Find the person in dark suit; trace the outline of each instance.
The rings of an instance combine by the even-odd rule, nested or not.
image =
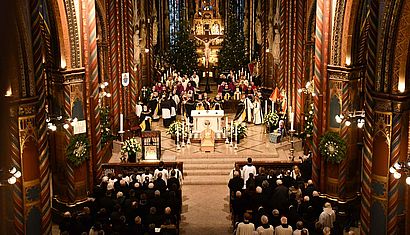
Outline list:
[[[175,184],[176,189],[180,190],[180,183],[179,179],[176,178],[176,172],[173,168],[173,170],[171,170],[170,177],[167,182],[168,191],[169,190],[171,190],[173,184]]]
[[[286,214],[287,210],[288,210],[289,198],[289,189],[285,186],[283,184],[282,179],[281,181],[280,179],[276,181],[277,186],[278,185],[273,191],[272,196],[272,200],[274,200],[274,204],[273,208],[277,208],[282,214]]]

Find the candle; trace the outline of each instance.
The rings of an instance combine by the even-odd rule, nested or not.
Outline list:
[[[123,114],[120,114],[120,132],[123,132]]]
[[[177,125],[176,128],[176,134],[177,146],[179,143],[179,125]]]
[[[238,74],[240,74],[240,70],[238,70]]]
[[[265,108],[264,112],[265,110],[265,116],[267,113],[268,108],[267,104],[267,100],[265,100]]]
[[[235,124],[235,135],[236,145],[238,142],[238,126],[239,125]]]
[[[274,113],[274,101],[272,99],[272,105],[271,109],[272,107],[271,112]]]
[[[227,132],[228,129],[228,122],[229,124],[228,116],[226,116],[225,125],[226,123],[225,128]]]
[[[244,70],[244,68],[242,68],[242,73]]]
[[[184,141],[184,131],[185,127],[183,126],[185,126],[185,122],[182,122],[182,136],[181,136]]]
[[[250,80],[250,76],[248,72],[247,76],[248,80]]]
[[[292,132],[294,129],[294,113],[292,112],[292,108],[290,105],[290,116],[291,130]]]
[[[235,74],[235,80],[237,80],[237,75],[239,74]]]
[[[233,141],[233,121],[231,121],[231,127],[230,132],[231,140],[231,144]]]

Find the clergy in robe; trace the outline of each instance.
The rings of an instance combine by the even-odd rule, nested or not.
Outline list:
[[[237,106],[237,109],[236,114],[234,120],[235,122],[239,124],[246,120],[246,116],[245,99],[245,95],[242,95],[242,97]]]
[[[226,83],[222,92],[223,98],[225,100],[229,100],[231,97],[231,90],[230,90],[228,85]]]
[[[163,122],[164,127],[168,128],[171,123],[171,100],[169,99],[163,99],[161,103],[161,107]]]
[[[211,101],[209,97],[208,98],[207,93],[204,93],[203,98],[203,103],[205,110],[210,110],[211,108]]]
[[[212,108],[212,110],[223,110],[223,101],[220,94],[216,95],[216,96],[213,101]]]
[[[151,131],[151,124],[152,118],[151,114],[146,105],[144,105],[141,114],[140,119],[139,117],[140,123],[141,131]]]
[[[159,101],[158,92],[154,92],[152,95],[151,99],[148,102],[148,106],[150,111],[151,109],[151,114],[153,121],[159,121],[160,118],[159,113]]]
[[[261,104],[260,100],[258,96],[255,96],[255,99],[253,103],[253,123],[256,125],[260,125],[262,122],[263,118]]]
[[[192,96],[186,101],[185,106],[186,116],[189,120],[190,123],[193,123],[193,120],[191,116],[191,111],[196,109],[196,105],[192,97]]]
[[[171,107],[171,123],[175,121],[176,121],[177,111],[177,102],[176,104],[175,100],[172,95],[171,95],[169,99],[169,100]],[[178,100],[179,102],[179,97]]]
[[[140,101],[138,101],[136,105],[136,116],[139,117],[141,116],[141,113],[143,109],[143,103]]]
[[[253,96],[249,95],[247,96],[246,96],[245,100],[246,116],[246,122],[250,123],[252,122],[253,114],[253,108],[252,97]]]
[[[194,71],[192,76],[190,77],[193,78],[193,82],[194,80],[197,86],[198,88],[199,86],[199,77],[196,73],[195,71]]]

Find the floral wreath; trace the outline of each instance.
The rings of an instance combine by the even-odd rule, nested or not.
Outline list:
[[[82,134],[78,135],[75,135],[75,136],[71,138],[70,142],[66,149],[66,153],[68,162],[72,165],[76,167],[79,166],[89,158],[89,149],[90,145],[87,137],[86,134]]]
[[[319,149],[322,156],[325,157],[325,160],[334,164],[339,164],[346,156],[347,148],[346,143],[337,133],[333,132],[329,132],[322,136],[322,137],[319,144]]]
[[[121,148],[121,154],[124,155],[125,153],[130,154],[134,154],[138,152],[141,152],[141,145],[134,136],[133,138],[132,138],[125,140]]]

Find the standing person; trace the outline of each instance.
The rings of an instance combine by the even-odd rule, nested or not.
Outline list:
[[[327,201],[324,205],[323,211],[320,215],[319,218],[319,223],[324,227],[328,227],[332,229],[333,229],[334,226],[333,225],[336,219],[336,215],[330,203],[328,202]]]
[[[243,168],[242,177],[244,180],[245,183],[249,178],[249,174],[252,173],[254,175],[256,175],[256,168],[252,163],[252,158],[248,158],[247,161],[247,166],[246,164]]]
[[[258,96],[255,96],[255,99],[253,103],[253,123],[256,125],[260,125],[262,122],[263,117],[262,112],[261,104],[260,100]]]
[[[152,118],[151,114],[146,105],[144,105],[142,109],[142,111],[140,117],[140,123],[141,131],[151,131],[151,124]]]
[[[246,122],[248,123],[252,123],[253,113],[253,111],[252,113],[254,106],[253,108],[252,97],[251,95],[247,95],[245,99],[246,115]]]
[[[240,101],[237,105],[237,109],[236,114],[234,120],[237,124],[241,124],[242,122],[246,120],[246,110],[245,99],[245,95],[243,95]]]
[[[162,178],[165,182],[166,184],[167,182],[168,177],[169,179],[168,175],[168,171],[164,166],[164,162],[162,161],[159,162],[159,166],[154,172],[154,179],[155,181],[158,177],[158,174],[161,173],[162,173]]]
[[[255,228],[254,224],[250,222],[251,218],[251,215],[248,213],[244,213],[244,221],[238,224],[238,225],[236,229],[236,235],[253,235],[255,230]]]
[[[261,223],[263,224],[256,229],[258,235],[273,235],[274,233],[274,229],[272,225],[269,225],[268,221],[269,221],[267,216],[265,215],[264,214],[261,218]]]
[[[195,71],[194,71],[192,76],[191,76],[194,82],[196,83],[198,89],[199,87],[199,77]]]
[[[171,123],[172,118],[171,115],[171,102],[168,98],[164,97],[163,98],[161,102],[161,110],[163,121],[163,126],[167,128],[168,128]]]
[[[287,217],[282,216],[284,217],[281,217],[281,225],[277,226],[275,229],[275,235],[292,235],[293,231],[292,227],[289,224],[288,226]]]

